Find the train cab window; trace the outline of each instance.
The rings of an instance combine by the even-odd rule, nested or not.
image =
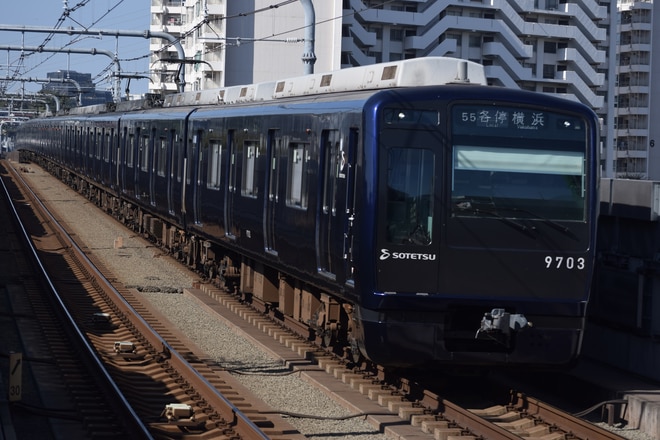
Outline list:
[[[288,156],[287,195],[286,202],[287,206],[299,208],[303,209],[307,209],[308,202],[307,195],[307,186],[308,182],[307,171],[307,164],[309,160],[309,144],[292,142],[289,147]]]
[[[451,185],[452,216],[457,217],[487,217],[496,218],[577,221],[584,221],[586,217],[586,123],[578,118],[561,114],[534,109],[501,107],[460,106],[455,108],[452,141],[453,147]]]
[[[208,172],[207,175],[207,186],[209,189],[218,190],[221,188],[221,181],[222,175],[221,171],[222,155],[222,145],[219,141],[211,140],[209,147]]]
[[[243,167],[241,193],[242,196],[257,198],[258,186],[256,177],[257,161],[260,154],[259,141],[248,140],[244,142],[243,155]]]
[[[493,216],[518,217],[539,216],[560,220],[582,220],[584,213],[584,173],[583,168],[584,156],[581,152],[538,150],[518,148],[494,147],[454,146],[454,177],[452,195],[456,214],[473,215],[477,209],[483,215],[489,213]]]
[[[431,150],[406,148],[392,148],[388,150],[387,187],[387,240],[394,244],[405,244],[430,245],[432,241],[435,159]]]

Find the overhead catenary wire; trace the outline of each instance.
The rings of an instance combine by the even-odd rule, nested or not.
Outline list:
[[[211,20],[205,19],[183,34],[174,41],[180,41],[193,34],[203,26],[208,26],[221,40],[221,38],[211,24],[224,20],[230,20],[266,12],[301,1],[299,0],[284,0],[279,2],[260,8],[218,18]],[[301,26],[267,36],[254,38],[224,37],[225,43],[208,49],[203,53],[212,53],[224,49],[227,45],[226,41],[234,40],[238,43],[273,42],[280,42],[293,43],[304,42],[304,38],[294,38],[278,39],[277,37],[293,32],[303,30],[308,26]],[[117,8],[125,0],[119,0],[89,26],[85,26],[71,16],[72,13],[89,4],[91,0],[82,0],[72,7],[68,7],[68,2],[65,0],[65,9],[52,29],[60,29],[67,19],[87,29],[105,18],[109,13]],[[25,58],[37,52],[30,52],[21,54],[17,62],[10,64],[15,65],[12,75],[6,76],[15,78],[35,70],[55,56],[54,53],[41,62],[27,70],[23,70]],[[353,11],[349,13],[316,22],[315,25],[331,22],[366,10],[380,8],[395,1],[393,0],[386,0],[374,5],[366,6],[362,9]],[[94,83],[99,84],[106,81],[110,78],[108,73],[112,67],[111,63],[94,76]],[[151,57],[152,51],[140,56],[128,58],[118,58],[119,61],[137,61]],[[175,43],[169,41],[153,53],[157,54],[167,50]],[[51,41],[55,33],[49,34],[39,46],[44,47]],[[70,40],[64,47],[72,45],[80,41],[81,37]],[[5,90],[9,87],[6,82],[1,88]]]

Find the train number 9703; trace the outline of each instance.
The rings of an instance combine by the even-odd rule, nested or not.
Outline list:
[[[585,260],[583,257],[573,258],[575,257],[551,256],[545,256],[546,269],[560,269],[577,270],[581,270],[585,269]]]

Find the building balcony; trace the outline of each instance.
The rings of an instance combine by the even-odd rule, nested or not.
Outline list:
[[[643,94],[648,95],[650,92],[650,87],[646,85],[642,85],[628,84],[619,83],[617,87],[616,86],[617,93],[622,94]]]
[[[499,62],[493,62],[499,65],[509,74],[506,75],[518,81],[527,81],[532,80],[532,69],[528,67],[523,67],[521,64],[501,42],[489,42],[482,45],[482,54],[484,57],[495,58],[499,60]],[[532,50],[532,46],[529,46],[530,53]]]
[[[591,64],[587,62],[577,49],[571,48],[561,49],[557,51],[557,62],[566,62],[575,67],[575,71],[579,72],[586,83],[590,86],[602,86],[605,82],[605,75],[602,73],[598,73]]]
[[[342,37],[342,51],[349,54],[355,61],[359,65],[367,65],[375,63],[375,58],[369,56],[356,44],[355,40],[349,37]]]
[[[617,112],[632,116],[636,115],[641,116],[649,116],[651,110],[647,107],[622,106],[621,106],[617,106]]]
[[[617,48],[617,53],[621,56],[629,56],[633,57],[637,54],[644,53],[652,53],[652,45],[645,43],[637,43],[635,44],[631,44],[619,45]]]
[[[618,149],[616,148],[615,155],[616,159],[624,159],[631,158],[644,159],[648,158],[648,152],[645,150]]]
[[[577,96],[579,97],[582,102],[595,109],[599,109],[603,107],[605,103],[605,99],[604,96],[598,95],[592,90],[582,76],[575,72],[569,71],[556,72],[555,79],[560,81]]]
[[[619,75],[623,74],[640,73],[651,73],[651,66],[648,64],[636,64],[630,63],[632,64],[617,66],[616,70]]]
[[[597,1],[593,0],[582,0],[576,4],[570,3],[565,3],[561,6],[565,12],[575,16],[577,15],[575,12],[574,8],[579,7],[587,17],[591,20],[605,20],[608,16],[608,8],[605,6],[601,6]]]
[[[345,17],[343,24],[348,26],[352,37],[346,37],[349,38],[354,38],[358,40],[360,45],[365,46],[375,46],[377,43],[376,32],[369,32],[356,20],[354,15],[349,15]]]
[[[616,130],[614,130],[616,138],[620,139],[628,137],[647,137],[649,133],[649,130],[645,128],[623,128],[619,126]]]

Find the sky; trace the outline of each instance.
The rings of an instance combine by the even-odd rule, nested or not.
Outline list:
[[[6,77],[15,77],[17,71],[20,78],[46,79],[47,73],[62,70],[71,70],[83,73],[90,73],[98,90],[112,90],[113,83],[109,75],[115,71],[111,58],[102,54],[71,54],[50,52],[32,53],[27,52],[21,57],[21,47],[37,47],[42,45],[46,48],[98,49],[116,53],[120,61],[121,74],[148,76],[149,66],[149,39],[141,37],[126,37],[54,34],[49,41],[49,33],[0,31],[0,86]],[[142,31],[150,29],[150,0],[4,0],[0,22],[0,27],[15,26],[30,28],[88,29]],[[7,85],[7,93],[20,93],[33,94],[41,89],[42,84],[29,82],[13,81]],[[122,79],[120,93],[125,94],[128,85],[131,93],[147,93],[149,79]],[[64,15],[66,5],[71,13]],[[6,50],[8,45],[13,50]]]

